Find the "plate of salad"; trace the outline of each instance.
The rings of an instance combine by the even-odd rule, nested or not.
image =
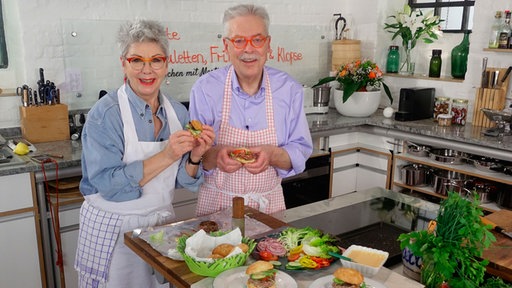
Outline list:
[[[279,233],[268,235],[257,240],[257,245],[252,255],[257,259],[268,261],[272,263],[277,269],[292,270],[303,270],[320,269],[329,266],[336,259],[329,254],[332,253],[337,253],[341,252],[336,243],[338,239],[331,235],[310,227],[301,228],[287,227]]]

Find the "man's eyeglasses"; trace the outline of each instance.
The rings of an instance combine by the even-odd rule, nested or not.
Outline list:
[[[145,64],[145,63],[149,63],[149,65],[152,69],[157,70],[163,68],[167,60],[167,57],[163,56],[157,56],[149,58],[145,58],[136,56],[135,57],[125,58],[126,60],[134,70],[142,70]]]
[[[249,43],[255,48],[262,48],[266,41],[271,36],[256,35],[251,37],[250,38],[242,36],[234,36],[233,38],[225,37],[225,39],[231,42],[234,46],[234,47],[238,49],[242,49],[246,48],[247,44]]]

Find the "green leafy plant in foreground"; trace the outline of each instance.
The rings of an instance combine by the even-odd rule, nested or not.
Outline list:
[[[407,246],[415,256],[422,257],[423,265],[421,275],[423,284],[428,288],[437,288],[444,282],[448,283],[451,288],[459,288],[479,287],[484,282],[485,270],[488,261],[481,259],[484,249],[489,247],[496,239],[490,231],[491,226],[483,224],[481,220],[483,213],[476,197],[465,198],[457,193],[449,192],[448,197],[441,202],[436,221],[435,229],[430,230],[416,231],[400,235],[398,239],[403,250]]]

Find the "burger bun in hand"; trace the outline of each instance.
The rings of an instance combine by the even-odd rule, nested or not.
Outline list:
[[[256,162],[256,155],[249,150],[250,149],[245,148],[241,147],[243,148],[238,148],[231,151],[229,154],[230,157],[244,164]]]
[[[201,134],[203,130],[202,123],[198,120],[192,120],[187,124],[185,126],[186,130],[187,130],[196,138],[200,137]]]

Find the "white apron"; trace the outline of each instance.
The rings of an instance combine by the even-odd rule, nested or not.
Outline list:
[[[122,202],[114,202],[105,200],[98,194],[86,196],[82,210],[87,209],[92,211],[94,219],[98,223],[104,222],[119,232],[112,232],[110,243],[107,236],[105,240],[107,244],[103,243],[102,247],[91,247],[83,249],[81,245],[87,245],[90,234],[79,235],[79,246],[77,250],[77,258],[75,266],[83,276],[79,281],[81,287],[96,287],[98,282],[108,281],[107,286],[100,283],[97,287],[119,288],[136,287],[158,287],[156,280],[151,274],[150,267],[137,255],[124,245],[123,234],[136,228],[153,226],[163,224],[174,217],[172,202],[174,195],[175,181],[179,165],[179,160],[162,172],[142,187],[143,193],[139,199]],[[158,142],[143,142],[138,140],[127,95],[124,84],[118,91],[119,102],[124,129],[125,151],[122,162],[129,163],[134,161],[146,159],[163,150],[169,140]],[[183,129],[170,102],[163,96],[163,105],[166,112],[171,134]],[[81,215],[81,228],[85,225],[94,226],[98,224],[82,223],[83,215],[85,223],[88,213]],[[99,264],[94,263],[94,253],[101,253]],[[116,216],[120,219],[122,223],[111,224]],[[93,227],[91,233],[101,228]],[[169,287],[168,283],[161,287]],[[85,263],[94,267],[87,267]],[[106,256],[108,260],[102,260]]]
[[[232,206],[232,197],[238,196],[243,197],[245,201],[245,205],[252,207],[266,213],[272,213],[286,209],[281,185],[281,179],[274,167],[270,167],[267,170],[256,175],[249,173],[244,167],[233,173],[226,173],[222,172],[217,168],[212,175],[205,176],[205,182],[201,185],[196,212],[197,216],[207,215]],[[227,145],[238,147],[250,147],[264,144],[268,144],[277,146],[277,139],[274,122],[273,113],[272,96],[268,74],[265,73],[265,99],[267,128],[262,130],[254,131],[250,131],[233,127],[229,125],[229,117],[231,109],[232,89],[232,79],[233,67],[231,67],[228,73],[225,84],[223,100],[222,117],[217,143]]]

